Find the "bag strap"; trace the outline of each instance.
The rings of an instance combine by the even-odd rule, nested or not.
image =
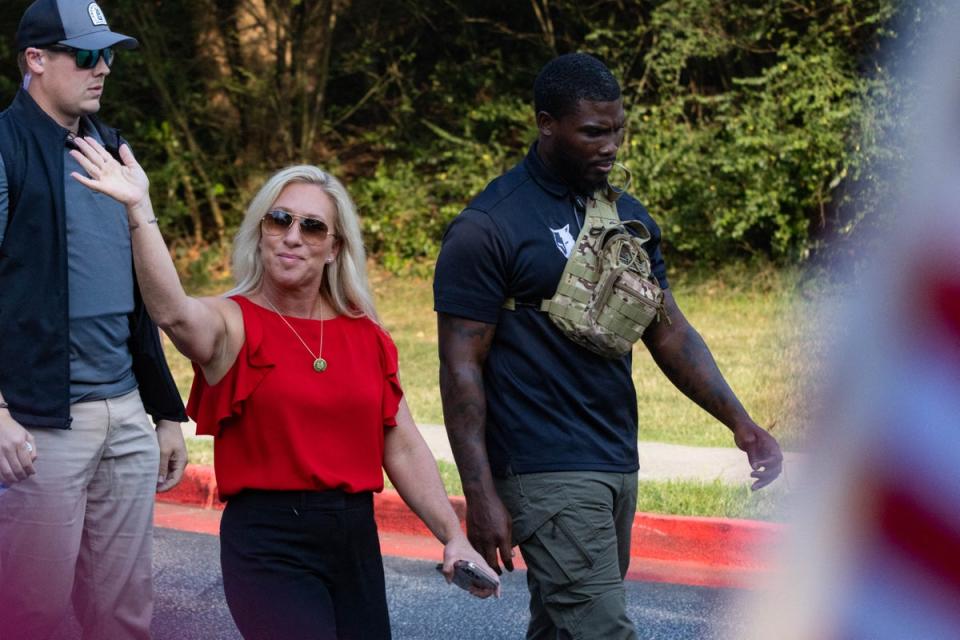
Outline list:
[[[563,306],[554,302],[558,294],[582,303],[588,302],[591,295],[590,291],[567,284],[570,276],[594,283],[598,282],[601,272],[599,249],[603,246],[606,235],[612,231],[621,227],[622,223],[615,202],[625,191],[631,180],[630,173],[621,165],[616,165],[626,173],[627,179],[623,188],[617,188],[607,183],[604,188],[597,190],[587,205],[583,222],[572,252],[568,258],[553,298],[541,300],[540,311],[562,315],[567,312]],[[592,255],[585,253],[576,253],[587,240],[587,236],[596,236],[588,245],[596,250]],[[647,232],[644,241],[650,238]]]
[[[627,176],[622,187],[615,187],[608,182],[604,187],[595,191],[585,210],[584,219],[570,255],[567,260],[556,291],[575,298],[583,292],[565,284],[568,275],[596,282],[599,277],[599,255],[595,255],[584,264],[582,260],[577,259],[574,252],[580,247],[587,234],[601,235],[620,225],[634,227],[631,220],[622,224],[615,202],[629,187],[632,181],[631,173],[622,164],[615,164]],[[514,297],[508,297],[502,305],[503,309],[514,311],[519,303]],[[642,243],[651,237],[642,222],[637,221],[642,229]],[[544,299],[539,305],[540,311],[549,311],[551,300]],[[595,244],[602,245],[602,240]]]

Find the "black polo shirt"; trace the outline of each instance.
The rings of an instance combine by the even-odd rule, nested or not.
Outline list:
[[[502,478],[510,469],[515,473],[579,470],[630,472],[638,469],[637,444],[638,415],[635,389],[631,377],[631,355],[612,360],[597,355],[569,340],[539,308],[540,300],[552,298],[584,217],[576,194],[546,168],[532,146],[524,161],[489,184],[447,228],[437,264],[434,285],[435,311],[497,326],[483,372],[487,405],[487,445],[493,474]],[[668,286],[664,261],[660,252],[660,228],[637,200],[625,193],[616,203],[621,220],[640,219],[653,236],[646,245],[655,275],[663,288]],[[503,302],[513,296],[519,303],[515,311],[502,309]]]

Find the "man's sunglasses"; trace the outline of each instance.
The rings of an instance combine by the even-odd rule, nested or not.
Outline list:
[[[108,68],[110,67],[115,57],[115,53],[111,47],[91,50],[85,49],[78,49],[64,45],[51,45],[44,48],[51,51],[74,54],[77,68],[90,69],[95,68],[102,57]]]
[[[281,236],[286,234],[295,220],[299,220],[299,232],[305,244],[318,245],[324,242],[328,236],[335,236],[336,234],[330,232],[326,223],[320,219],[296,215],[279,209],[270,211],[264,215],[261,221],[262,232],[267,235],[274,236]]]

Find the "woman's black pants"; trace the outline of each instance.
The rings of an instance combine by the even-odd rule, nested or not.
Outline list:
[[[320,492],[296,491],[245,491],[229,499],[221,523],[221,563],[227,604],[240,631],[246,640],[382,640],[390,638],[383,569],[371,493],[351,494],[336,490]]]

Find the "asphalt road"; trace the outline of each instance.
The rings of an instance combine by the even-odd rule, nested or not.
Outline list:
[[[503,598],[481,601],[444,582],[434,568],[435,563],[388,556],[385,560],[387,588],[394,640],[494,640],[523,638],[527,616],[527,595],[524,572],[518,571],[503,578]],[[156,604],[153,633],[156,640],[231,640],[240,638],[225,604],[219,570],[219,547],[217,537],[158,528],[155,535],[155,576]],[[627,582],[628,611],[637,626],[640,639],[703,640],[738,637],[739,622],[731,613],[738,591],[655,583]],[[79,637],[78,625],[73,620],[64,622],[55,640],[72,640]]]

